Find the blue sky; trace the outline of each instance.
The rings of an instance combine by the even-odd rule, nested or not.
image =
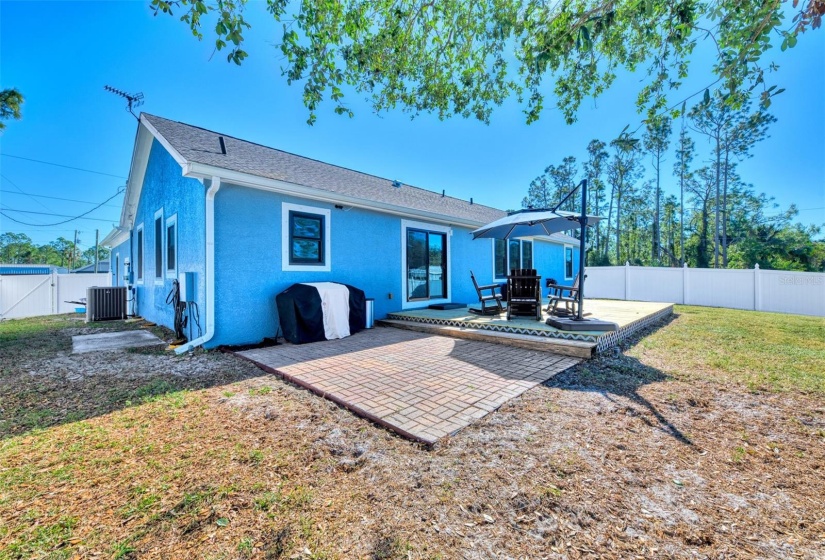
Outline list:
[[[121,99],[102,89],[107,84],[126,91],[144,93],[147,112],[373,174],[501,208],[517,208],[532,179],[569,154],[584,160],[587,144],[593,137],[608,141],[629,125],[636,129],[641,119],[632,103],[640,84],[637,76],[623,76],[608,94],[583,106],[577,124],[566,126],[559,112],[549,107],[538,122],[528,126],[516,101],[509,102],[494,113],[491,125],[458,118],[442,121],[427,115],[412,119],[400,110],[375,116],[357,96],[348,97],[356,117],[336,116],[329,105],[322,107],[316,124],[308,127],[299,86],[288,86],[280,75],[279,28],[266,14],[262,2],[251,2],[247,12],[254,27],[246,34],[249,57],[241,67],[226,63],[224,53],[214,53],[211,41],[197,42],[176,17],[152,16],[148,0],[123,2],[7,2],[0,2],[0,88],[17,87],[26,95],[23,121],[11,121],[0,139],[0,203],[4,208],[45,214],[8,212],[21,221],[44,224],[62,220],[44,213],[76,216],[116,193],[128,173],[136,125]],[[754,149],[754,157],[740,164],[740,173],[760,191],[776,197],[782,207],[797,203],[802,223],[825,224],[825,120],[821,107],[825,94],[825,35],[821,30],[804,35],[795,49],[782,53],[777,49],[768,56],[781,67],[774,80],[787,91],[775,98],[771,111],[778,119],[768,138]],[[24,232],[41,244],[62,235],[68,238],[79,228],[82,249],[93,245],[96,227],[103,237],[119,219],[120,196],[85,219],[54,227],[23,226],[0,216],[0,231]],[[713,56],[707,51],[693,64],[689,86],[673,99],[680,99],[712,82],[708,70]],[[10,157],[17,156],[109,174],[103,175]],[[663,184],[667,193],[677,191],[669,174]],[[697,136],[697,144],[706,154],[710,147]],[[674,158],[670,155],[664,167],[669,171]]]

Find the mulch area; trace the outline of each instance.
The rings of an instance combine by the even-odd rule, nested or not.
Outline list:
[[[821,397],[791,392],[763,393],[704,380],[675,380],[631,356],[603,357],[578,366],[527,393],[430,450],[396,436],[324,400],[262,372],[228,354],[200,353],[188,359],[187,371],[209,366],[215,382],[185,393],[160,394],[23,436],[5,432],[0,441],[0,558],[29,558],[49,549],[53,557],[230,558],[820,558],[825,557],[825,408]]]

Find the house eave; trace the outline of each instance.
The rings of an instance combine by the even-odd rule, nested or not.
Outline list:
[[[108,248],[116,247],[123,243],[129,239],[129,231],[118,227],[113,229],[110,233],[106,235],[100,243],[101,246],[110,247]]]
[[[137,209],[147,166],[153,138],[157,131],[153,132],[147,129],[145,120],[141,119],[138,126],[128,179],[126,185],[126,190],[119,224],[121,228],[131,229]]]
[[[391,204],[325,191],[307,186],[235,171],[196,162],[190,162],[183,165],[183,175],[189,177],[207,179],[213,176],[218,176],[226,182],[240,186],[295,196],[301,198],[366,209],[388,214],[454,226],[466,227],[473,229],[485,225],[485,222],[403,207]]]

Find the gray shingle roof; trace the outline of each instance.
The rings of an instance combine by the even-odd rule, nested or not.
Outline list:
[[[203,164],[252,175],[286,182],[346,196],[476,222],[482,225],[507,215],[504,211],[437,193],[408,185],[393,187],[393,181],[304,157],[193,126],[144,113],[143,117],[164,137],[179,154],[189,162]],[[227,154],[222,154],[219,142],[221,135],[224,139]]]

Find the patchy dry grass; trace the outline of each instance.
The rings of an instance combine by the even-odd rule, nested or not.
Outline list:
[[[674,353],[682,368],[663,368],[669,342],[690,339],[685,330],[701,335],[702,309],[682,308],[672,322],[629,347],[626,355],[590,361],[523,395],[430,451],[388,433],[322,399],[265,374],[230,355],[199,353],[184,362],[160,353],[126,366],[136,356],[122,353],[114,380],[121,397],[110,400],[106,384],[76,385],[104,376],[103,372],[71,382],[80,366],[66,361],[43,375],[69,395],[75,391],[108,403],[99,410],[72,398],[64,408],[80,417],[73,422],[58,414],[50,427],[25,428],[16,411],[0,442],[0,558],[341,558],[399,559],[414,558],[754,558],[821,558],[825,553],[825,519],[821,501],[825,491],[825,407],[808,374],[778,377],[767,393],[751,383],[759,360],[733,356],[726,366],[700,356],[707,346],[686,344]],[[57,342],[52,349],[33,350],[13,366],[3,362],[4,382],[23,383],[33,365],[66,349]],[[71,326],[65,325],[51,334],[58,338]],[[789,349],[781,360],[795,362]]]

